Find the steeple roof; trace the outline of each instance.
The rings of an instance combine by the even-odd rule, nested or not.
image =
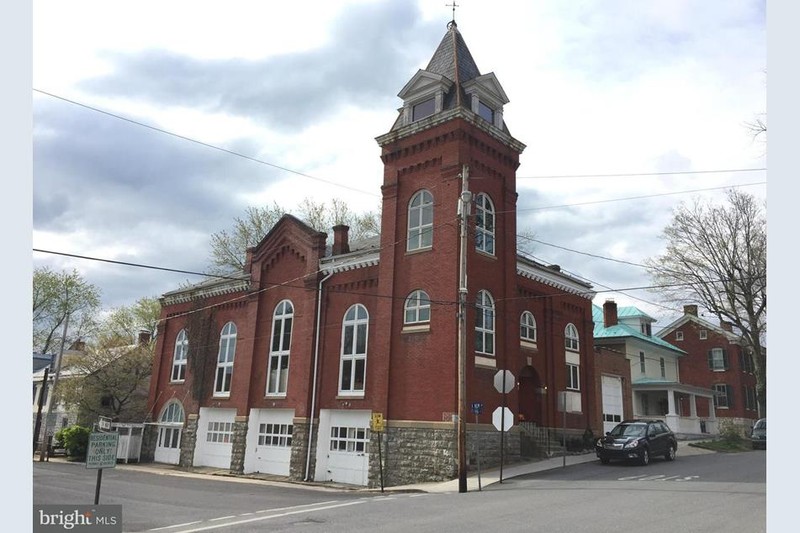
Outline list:
[[[442,75],[451,80],[460,84],[480,76],[480,72],[462,36],[458,30],[456,23],[453,21],[448,24],[448,31],[443,38],[425,70],[429,72]]]

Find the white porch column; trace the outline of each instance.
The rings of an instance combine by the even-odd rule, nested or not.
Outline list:
[[[709,405],[709,419],[713,421],[716,420],[716,416],[713,397],[708,399]]]
[[[676,410],[676,406],[674,392],[672,389],[667,389],[668,409],[668,415],[675,415],[677,414]]]
[[[697,418],[696,396],[697,395],[691,394],[690,397],[690,417],[693,418]]]

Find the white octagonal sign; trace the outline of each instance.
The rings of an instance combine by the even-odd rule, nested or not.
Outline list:
[[[512,372],[508,370],[499,370],[494,377],[494,385],[497,391],[501,393],[507,393],[514,389],[515,383],[515,378]],[[503,381],[505,376],[505,382]]]
[[[508,407],[499,407],[494,410],[492,418],[494,427],[500,431],[508,431],[513,425],[513,415]]]

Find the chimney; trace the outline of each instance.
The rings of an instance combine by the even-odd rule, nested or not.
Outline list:
[[[724,331],[733,333],[732,323],[724,320],[720,319],[720,326]]]
[[[684,314],[687,315],[698,316],[698,306],[696,305],[684,305]]]
[[[145,345],[149,343],[151,339],[151,332],[148,330],[143,328],[139,330],[138,337],[138,344],[141,345]]]
[[[332,250],[332,255],[337,255],[349,253],[350,251],[348,239],[349,226],[340,224],[333,227],[334,239]]]
[[[603,305],[603,311],[604,327],[609,327],[614,326],[618,324],[618,311],[617,306],[614,300],[609,300],[604,301],[606,302]]]

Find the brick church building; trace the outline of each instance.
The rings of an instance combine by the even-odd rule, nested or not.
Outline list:
[[[507,96],[494,73],[481,74],[453,21],[426,68],[415,73],[399,93],[403,106],[388,132],[376,138],[383,164],[381,237],[350,242],[346,226],[336,226],[332,245],[325,244],[327,236],[286,214],[248,254],[244,272],[224,279],[214,279],[164,294],[149,400],[153,417],[142,458],[185,466],[208,465],[238,473],[265,472],[300,480],[330,481],[375,486],[379,481],[378,438],[381,446],[386,486],[455,478],[458,468],[459,356],[466,352],[465,404],[482,403],[482,413],[467,412],[467,463],[473,464],[479,439],[482,465],[498,464],[500,434],[493,424],[492,413],[502,405],[509,406],[515,423],[503,441],[509,461],[519,457],[526,435],[551,429],[581,436],[589,428],[597,435],[603,427],[596,414],[592,336],[592,289],[589,283],[517,254],[516,171],[525,145],[512,136],[503,117]],[[494,388],[497,371],[510,370],[516,382],[505,397]],[[466,272],[465,321],[459,316],[462,273]],[[384,432],[369,431],[374,413],[385,420]],[[459,350],[459,324],[466,324],[466,348]],[[559,409],[559,398],[570,408],[566,417]],[[466,220],[464,242],[458,222]]]

